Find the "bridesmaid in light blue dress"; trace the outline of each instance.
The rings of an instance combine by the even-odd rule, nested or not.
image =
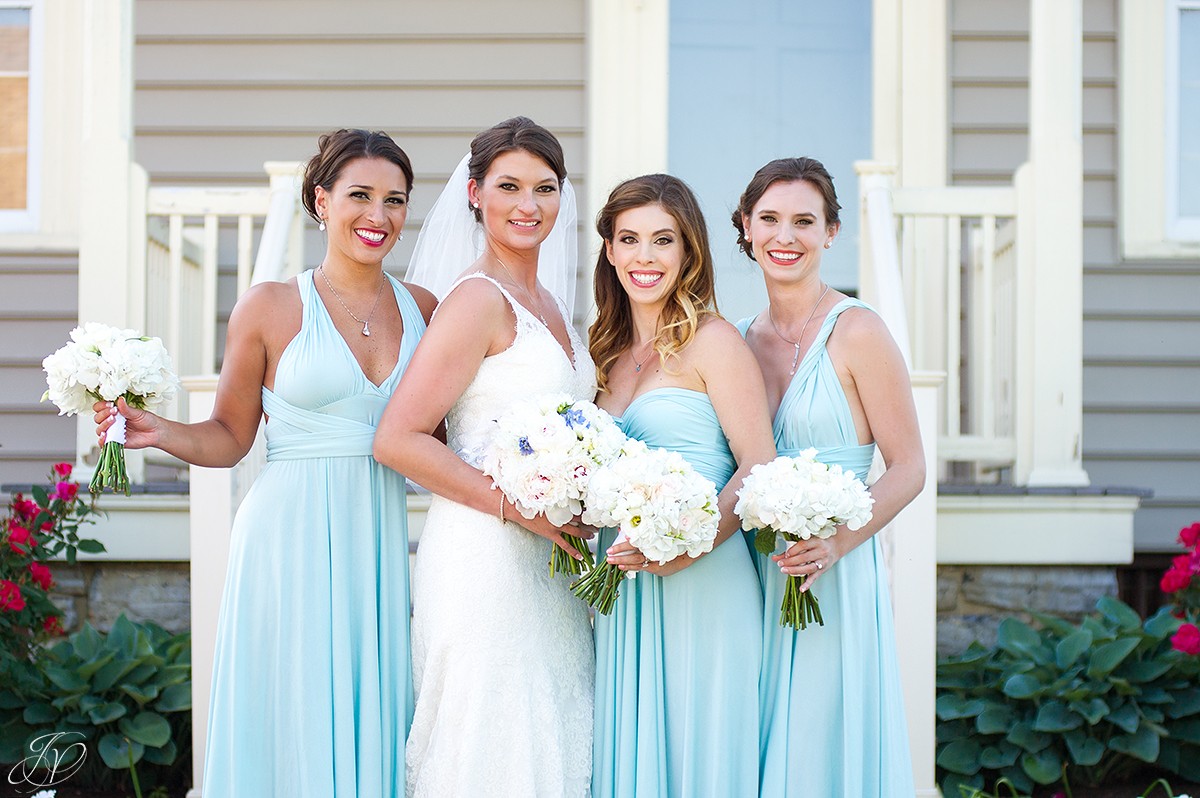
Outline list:
[[[381,269],[404,224],[413,171],[405,153],[386,134],[344,129],[324,137],[305,174],[303,204],[328,236],[323,264],[285,283],[265,283],[249,289],[234,310],[212,419],[184,425],[120,405],[128,421],[128,447],[156,446],[198,466],[232,467],[250,449],[261,416],[266,415],[267,465],[239,507],[230,540],[230,558],[218,629],[202,788],[205,797],[282,796],[393,798],[404,793],[404,744],[413,711],[409,648],[408,549],[404,476],[375,462],[371,454],[376,425],[425,328],[435,300],[427,291],[399,283]],[[115,408],[97,405],[97,422],[105,429]]]
[[[887,574],[876,533],[916,496],[924,482],[924,461],[907,369],[882,320],[865,304],[829,288],[820,279],[820,257],[837,236],[839,207],[829,173],[814,159],[798,158],[773,161],[759,170],[744,193],[733,217],[741,248],[761,266],[770,298],[766,310],[738,325],[762,367],[770,407],[775,408],[774,437],[780,456],[815,447],[818,461],[852,470],[865,482],[877,445],[888,468],[870,488],[875,501],[871,523],[854,533],[842,527],[833,538],[792,544],[785,552],[756,558],[764,590],[764,660],[761,678],[762,797],[767,798],[897,798],[915,793],[902,700]],[[785,578],[801,573],[819,600],[825,624],[798,630],[778,624]]]
[[[638,578],[625,580],[611,616],[596,615],[596,698],[592,794],[598,798],[722,798],[755,794],[758,787],[758,675],[761,659],[761,593],[751,554],[737,530],[734,493],[751,467],[774,456],[761,374],[736,329],[716,314],[712,260],[703,218],[695,197],[683,182],[667,175],[648,175],[619,184],[598,216],[597,229],[605,242],[594,274],[598,316],[590,331],[590,351],[597,364],[600,406],[617,416],[623,431],[649,445],[677,451],[718,487],[722,521],[714,550],[696,559],[684,555],[661,566],[650,562],[627,542],[613,546],[612,530],[601,536],[609,560]]]

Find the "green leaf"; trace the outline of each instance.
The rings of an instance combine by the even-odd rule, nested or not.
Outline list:
[[[137,662],[124,659],[116,659],[103,666],[95,675],[92,681],[94,690],[101,692],[109,690],[118,681],[137,666]]]
[[[1034,611],[1029,613],[1032,617],[1040,623],[1043,627],[1059,637],[1065,637],[1076,631],[1076,627],[1069,622],[1059,617],[1045,614]]]
[[[1107,720],[1121,729],[1130,734],[1134,733],[1140,724],[1140,717],[1134,705],[1129,703],[1125,703],[1108,715]]]
[[[147,762],[160,765],[170,765],[174,762],[178,755],[177,749],[174,741],[168,741],[165,745],[157,748],[146,748],[144,758]]]
[[[1154,763],[1158,756],[1160,745],[1160,738],[1148,726],[1141,726],[1132,734],[1116,736],[1109,740],[1108,744],[1111,749],[1149,763]]]
[[[1200,718],[1191,718],[1187,720],[1174,722],[1168,725],[1171,737],[1178,740],[1195,745],[1200,745]]]
[[[1142,625],[1142,620],[1138,613],[1129,606],[1112,596],[1104,596],[1097,601],[1097,608],[1102,614],[1116,625],[1123,631],[1131,631],[1140,629]]]
[[[1069,705],[1072,710],[1085,718],[1089,725],[1094,725],[1100,721],[1110,710],[1108,705],[1103,699],[1097,698],[1093,698],[1087,701],[1073,701]]]
[[[37,504],[43,507],[47,507],[50,503],[49,498],[49,494],[46,488],[42,486],[34,486],[31,492]],[[43,512],[39,514],[38,518],[41,519],[41,516],[47,514]]]
[[[1136,684],[1146,683],[1158,678],[1171,669],[1171,662],[1150,660],[1148,661],[1135,661],[1123,663],[1119,670],[1120,676]]]
[[[1027,754],[1021,757],[1021,766],[1025,773],[1038,784],[1047,785],[1055,782],[1060,778],[1062,770],[1062,760],[1058,752],[1053,748],[1046,748],[1038,752]]]
[[[1085,629],[1074,631],[1059,641],[1055,649],[1056,662],[1060,669],[1065,670],[1073,665],[1076,661],[1091,645],[1093,640],[1091,632]]]
[[[177,685],[189,680],[191,673],[191,668],[190,664],[176,664],[163,666],[157,672],[149,684],[162,688],[172,685]]]
[[[132,719],[124,718],[119,722],[118,727],[129,739],[147,746],[156,748],[164,745],[170,740],[171,730],[169,722],[157,713],[147,711],[140,713]]]
[[[151,685],[143,686],[139,686],[127,684],[122,684],[119,689],[134,700],[140,707],[157,698],[159,694],[159,688]]]
[[[90,623],[85,623],[81,630],[71,636],[70,641],[79,657],[85,661],[94,659],[100,651],[102,644],[102,638]]]
[[[115,733],[110,733],[103,736],[100,740],[97,747],[99,754],[108,767],[115,770],[128,769],[131,764],[131,751],[133,765],[142,759],[145,750],[142,744],[128,740],[124,737]]]
[[[940,720],[950,720],[960,718],[974,717],[984,710],[985,704],[981,699],[970,699],[951,693],[946,693],[939,696],[936,701],[936,714]]]
[[[1143,628],[1147,633],[1160,640],[1173,635],[1183,623],[1182,619],[1177,618],[1171,613],[1172,607],[1169,605],[1162,608],[1153,616],[1146,621]]]
[[[1094,766],[1100,761],[1105,751],[1105,745],[1080,730],[1073,730],[1064,735],[1071,758],[1074,764],[1082,766]]]
[[[1044,686],[1038,678],[1030,674],[1018,674],[1010,678],[1004,683],[1003,690],[1004,694],[1012,698],[1027,699],[1038,695],[1044,690]]]
[[[192,700],[191,683],[171,685],[165,688],[154,707],[161,712],[171,712],[191,710]]]
[[[941,795],[953,798],[959,798],[959,796],[975,796],[984,786],[984,778],[978,774],[969,776],[952,773],[948,773],[943,778],[941,785]]]
[[[80,666],[77,671],[81,677],[89,679],[94,675],[102,668],[114,659],[116,652],[106,652],[101,656]]]
[[[35,726],[53,723],[60,715],[59,711],[48,703],[42,702],[28,704],[21,716],[26,723]]]
[[[1037,632],[1031,627],[1012,617],[1003,620],[1000,624],[998,630],[997,644],[999,648],[1013,654],[1025,654],[1041,645],[1041,640]]]
[[[1034,730],[1045,732],[1063,732],[1077,728],[1082,725],[1083,719],[1078,715],[1070,711],[1066,705],[1059,701],[1051,700],[1040,707],[1033,725]]]
[[[981,748],[978,743],[970,739],[960,739],[949,743],[938,752],[936,759],[937,766],[952,772],[967,775],[977,774],[981,766],[980,762]]]
[[[89,717],[95,725],[100,725],[114,721],[126,715],[127,711],[126,707],[119,703],[111,702],[102,705],[94,709],[87,713]]]
[[[1124,637],[1099,646],[1093,651],[1088,668],[1088,675],[1092,678],[1101,678],[1109,674],[1136,648],[1140,641],[1137,637]]]
[[[1166,710],[1168,716],[1172,718],[1178,718],[1193,714],[1200,713],[1200,689],[1194,687],[1175,693],[1173,703]]]
[[[105,546],[99,541],[91,539],[80,539],[77,544],[78,551],[91,554],[97,554],[105,551]]]
[[[984,748],[980,756],[980,762],[983,767],[992,770],[999,770],[1014,765],[1021,751],[1018,747],[1006,741],[1002,741],[996,746],[988,746]]]
[[[87,683],[76,674],[64,668],[46,663],[42,670],[46,677],[55,685],[65,692],[81,692],[87,689]]]
[[[1012,709],[1005,705],[994,705],[986,708],[976,718],[976,730],[982,734],[994,734],[1007,733],[1015,720],[1015,715]]]
[[[773,553],[777,546],[777,535],[774,529],[766,527],[756,531],[754,539],[755,548],[760,554],[769,555]]]
[[[1026,721],[1021,721],[1014,725],[1006,737],[1008,741],[1031,753],[1039,751],[1050,745],[1052,739],[1050,735],[1035,731],[1030,723]]]

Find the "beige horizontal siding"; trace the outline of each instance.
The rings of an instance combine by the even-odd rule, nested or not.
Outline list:
[[[1082,89],[1084,314],[1084,464],[1094,484],[1138,486],[1155,490],[1135,518],[1137,547],[1144,549],[1168,548],[1180,525],[1200,518],[1200,286],[1200,262],[1131,262],[1121,259],[1117,225],[1119,182],[1118,165],[1117,0],[1084,0],[1083,85]],[[950,168],[953,182],[964,184],[994,184],[1010,181],[1013,170],[1027,157],[1029,4],[1020,0],[952,0],[950,7]]]

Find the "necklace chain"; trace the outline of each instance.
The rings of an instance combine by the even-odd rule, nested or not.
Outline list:
[[[339,303],[348,314],[357,322],[363,324],[362,335],[368,337],[372,334],[369,329],[369,322],[373,316],[379,304],[383,288],[387,278],[381,272],[381,282],[371,309],[365,320],[353,313],[341,297],[330,281],[325,271],[322,263],[318,268],[325,282]]]
[[[820,304],[829,290],[829,286],[827,284],[814,305],[802,328],[797,340],[793,341],[784,336],[775,322],[772,315],[770,302],[768,305],[768,318],[774,331],[778,337],[787,343],[793,345],[794,349],[794,355],[789,376],[794,376],[797,368],[800,356],[800,347],[806,330],[809,323],[814,316]]]
[[[646,354],[640,362],[634,353],[633,347],[630,348],[631,357],[635,363],[635,373],[640,373],[645,362],[649,360],[650,357],[655,351],[653,344],[654,340],[650,342],[650,347]]]
[[[541,321],[543,325],[549,328],[549,324],[542,312],[540,302],[535,302],[532,294],[524,285],[520,285],[515,279],[505,263],[492,251],[492,255],[502,268],[512,284],[521,288],[530,304],[534,306],[531,310]]]

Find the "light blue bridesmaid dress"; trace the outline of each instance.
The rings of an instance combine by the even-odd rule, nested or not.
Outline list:
[[[911,798],[915,792],[897,660],[894,628],[885,567],[878,538],[874,536],[841,559],[813,586],[826,624],[799,630],[778,625],[786,575],[765,555],[756,555],[764,592],[764,659],[760,684],[762,708],[761,712],[762,798]],[[791,455],[815,446],[818,461],[851,469],[864,481],[875,452],[875,444],[859,445],[848,402],[825,345],[840,314],[850,308],[870,308],[856,299],[844,299],[829,312],[784,395],[773,425],[778,455]],[[738,325],[744,336],[753,319],[744,319]]]
[[[724,798],[754,795],[758,784],[758,748],[754,733],[759,716],[757,679],[761,660],[761,636],[757,621],[762,615],[762,598],[751,555],[737,534],[690,566],[665,578],[645,573],[624,581],[612,615],[596,615],[596,689],[593,779],[593,798]],[[677,451],[720,490],[737,468],[709,397],[703,392],[669,387],[654,389],[634,399],[618,422],[626,434],[651,446]],[[615,533],[607,529],[601,539],[602,548],[611,545]]]
[[[232,531],[230,558],[219,623],[203,785],[204,798],[256,796],[394,798],[404,793],[404,744],[413,709],[409,645],[408,539],[404,477],[374,461],[372,447],[376,426],[426,326],[410,292],[389,276],[403,321],[404,334],[396,367],[380,386],[369,381],[334,325],[308,271],[297,276],[303,307],[302,328],[280,356],[273,391],[262,387],[263,410],[267,415],[267,465],[241,504]]]

